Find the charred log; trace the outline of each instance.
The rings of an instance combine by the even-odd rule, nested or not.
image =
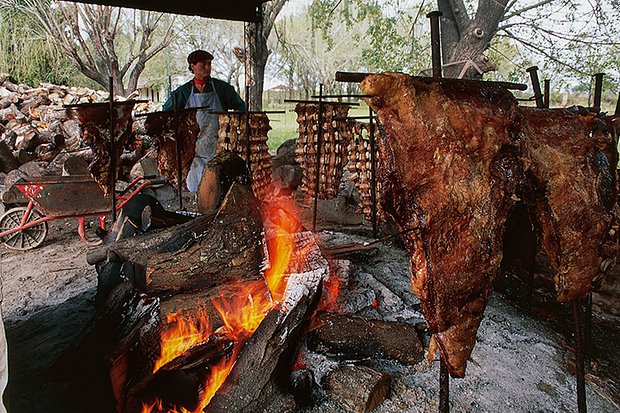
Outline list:
[[[377,320],[366,320],[358,317],[347,315],[340,315],[333,313],[320,313],[314,322],[319,326],[310,333],[308,342],[309,348],[317,352],[326,354],[330,356],[350,360],[357,360],[371,358],[383,358],[395,360],[405,364],[414,365],[423,359],[424,352],[415,327],[410,324],[398,322],[385,322]]]

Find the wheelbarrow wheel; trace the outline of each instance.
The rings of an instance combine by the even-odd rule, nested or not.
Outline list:
[[[2,241],[7,248],[18,250],[27,250],[32,249],[40,245],[44,240],[47,234],[48,229],[47,222],[43,222],[28,228],[3,237]],[[27,210],[27,207],[17,207],[9,210],[0,217],[0,232],[2,232],[19,227],[22,219]],[[41,213],[33,208],[26,223],[34,221],[43,217]]]

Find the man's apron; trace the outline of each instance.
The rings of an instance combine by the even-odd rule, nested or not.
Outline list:
[[[213,82],[211,80],[212,92],[202,93],[194,93],[194,87],[192,84],[192,90],[185,108],[193,108],[206,106],[210,109],[202,109],[197,111],[196,115],[197,121],[200,127],[200,131],[195,146],[195,155],[186,179],[187,189],[191,192],[197,192],[205,164],[214,158],[217,150],[218,126],[219,128],[218,115],[210,112],[223,112],[223,107],[215,89]]]

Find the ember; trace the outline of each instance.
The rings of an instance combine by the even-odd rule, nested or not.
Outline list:
[[[217,364],[209,366],[209,374],[204,386],[198,408],[191,411],[195,413],[201,412],[209,403],[220,387],[225,381],[240,351],[274,305],[283,298],[288,278],[284,275],[288,267],[292,255],[294,234],[300,227],[291,204],[275,203],[266,205],[265,214],[268,218],[265,231],[274,236],[268,240],[268,249],[271,267],[265,272],[265,281],[257,281],[244,286],[238,293],[227,297],[222,296],[212,301],[224,324],[215,333],[224,334],[235,342],[232,358],[223,357]],[[162,367],[195,345],[208,341],[214,332],[206,311],[200,311],[198,318],[184,316],[179,312],[169,315],[167,322],[173,326],[162,333],[162,354],[155,366],[154,373]],[[154,403],[143,404],[142,413],[160,412],[173,413],[187,413],[191,412],[181,406],[167,407],[159,400]]]

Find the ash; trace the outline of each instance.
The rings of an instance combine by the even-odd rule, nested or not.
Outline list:
[[[115,412],[113,402],[96,391],[101,384],[93,383],[93,394],[70,394],[66,379],[78,373],[54,371],[54,361],[67,350],[94,315],[94,297],[96,289],[96,272],[85,260],[86,248],[75,234],[76,222],[53,221],[48,239],[40,248],[25,252],[11,251],[2,246],[2,304],[9,345],[9,408],[11,413],[64,413],[83,412],[87,404],[89,412]],[[451,412],[564,412],[577,411],[570,317],[564,306],[549,306],[547,298],[550,294],[536,294],[534,302],[526,305],[509,289],[507,293],[494,293],[486,309],[476,345],[464,379],[451,379],[450,388]],[[339,259],[332,267],[338,269],[339,277],[347,277],[348,290],[335,301],[336,310],[368,319],[409,323],[416,326],[422,345],[427,348],[428,340],[418,298],[411,292],[407,254],[396,241],[378,244],[376,249]],[[379,412],[438,412],[438,362],[408,365],[387,359],[341,360],[304,349],[301,362],[313,371],[316,383],[312,391],[313,406],[297,408],[298,413],[339,413],[352,411],[330,397],[323,385],[326,375],[342,363],[362,365],[391,376],[391,392],[374,411]],[[618,318],[600,311],[595,313],[590,357],[586,365],[587,397],[588,409],[592,412],[620,412],[620,325]],[[367,230],[355,227],[321,232],[317,236],[320,243],[326,247],[356,242],[373,242]]]

